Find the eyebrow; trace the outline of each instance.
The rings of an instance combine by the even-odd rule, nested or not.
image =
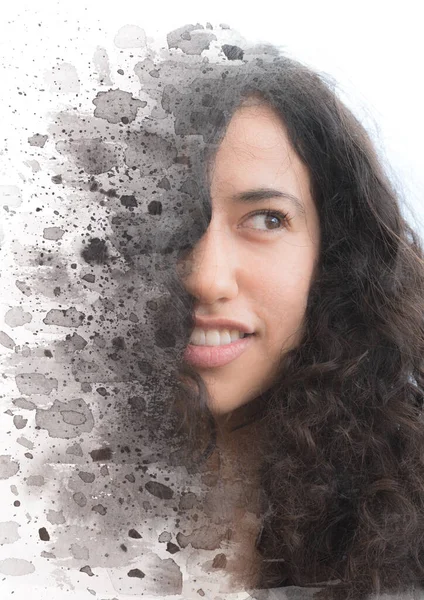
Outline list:
[[[291,194],[272,188],[258,188],[239,193],[230,197],[233,202],[252,203],[274,198],[283,198],[289,200],[296,208],[299,214],[305,216],[305,206],[299,199]]]

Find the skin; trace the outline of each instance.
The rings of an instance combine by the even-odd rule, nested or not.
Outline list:
[[[312,197],[309,172],[291,145],[282,119],[272,107],[260,102],[251,101],[237,109],[230,121],[210,171],[212,218],[207,230],[190,255],[183,280],[188,291],[196,298],[195,315],[213,318],[225,317],[236,319],[252,327],[255,332],[248,347],[240,357],[221,367],[196,369],[204,380],[211,398],[209,407],[216,416],[230,415],[233,410],[246,404],[268,389],[274,381],[280,355],[300,342],[308,295],[319,253],[319,217]],[[269,188],[294,195],[304,207],[304,216],[288,199],[275,197],[250,202],[234,201],[233,195],[264,188]],[[276,216],[252,215],[256,211],[266,209],[287,213],[291,221],[285,222]]]

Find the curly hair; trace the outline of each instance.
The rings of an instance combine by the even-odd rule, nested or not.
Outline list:
[[[423,251],[417,234],[401,214],[399,196],[384,169],[367,131],[338,97],[334,85],[326,77],[293,60],[271,54],[267,60],[229,61],[224,65],[210,65],[174,103],[167,96],[167,110],[174,110],[176,133],[200,133],[210,148],[216,148],[235,109],[246,98],[256,95],[279,112],[293,147],[310,172],[313,193],[321,224],[321,250],[316,273],[310,289],[301,344],[280,356],[278,380],[264,396],[259,416],[267,433],[259,442],[262,454],[261,485],[263,496],[263,524],[257,547],[262,557],[259,587],[312,584],[335,579],[325,592],[344,598],[363,598],[370,592],[401,591],[424,582],[424,429],[422,420],[424,327],[423,322],[424,269]],[[207,392],[198,375],[185,365],[180,372],[197,383],[197,394],[184,387],[186,420],[192,423],[194,414],[207,413]],[[187,231],[174,241],[181,249],[189,252],[207,225],[208,202],[202,204],[203,226],[187,243]]]

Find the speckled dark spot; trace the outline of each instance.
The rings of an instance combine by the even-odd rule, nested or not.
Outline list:
[[[180,551],[180,548],[175,544],[171,542],[168,542],[166,548],[167,552],[174,554]]]
[[[107,447],[103,448],[101,448],[94,450],[90,452],[90,455],[93,461],[99,461],[104,462],[102,461],[110,460],[112,457],[112,452],[111,448]]]
[[[139,578],[141,579],[145,577],[145,575],[141,570],[136,568],[137,569],[132,569],[127,573],[128,577],[134,577]]]
[[[97,238],[91,238],[88,242],[87,246],[81,253],[82,258],[89,264],[106,264],[109,259],[109,255],[105,240]]]
[[[137,539],[141,539],[142,537],[138,531],[134,529],[130,529],[128,533],[128,535],[130,538]]]
[[[48,541],[50,540],[50,536],[46,528],[44,527],[43,527],[38,530],[40,540],[43,541]]]
[[[244,51],[239,47],[234,45],[225,44],[221,46],[221,47],[224,53],[228,60],[242,60],[244,55]]]
[[[165,485],[155,481],[148,481],[145,485],[145,489],[150,493],[156,497],[160,499],[171,499],[173,496],[173,490],[169,487]]]

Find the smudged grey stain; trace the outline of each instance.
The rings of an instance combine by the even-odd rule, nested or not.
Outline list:
[[[16,345],[14,341],[8,334],[3,331],[0,331],[0,344],[6,348],[11,349],[13,349]]]
[[[79,327],[82,323],[86,315],[73,307],[68,308],[70,309],[51,309],[47,314],[43,321],[46,325],[56,325],[62,327]]]
[[[18,473],[20,467],[18,462],[13,460],[10,455],[0,455],[0,479],[7,479],[14,476]]]
[[[40,487],[44,485],[45,484],[45,480],[43,476],[39,475],[32,475],[27,478],[26,484],[29,486],[33,486]]]
[[[49,240],[56,241],[61,239],[65,233],[66,232],[62,229],[58,227],[48,227],[43,229],[43,235],[44,239]]]
[[[20,415],[14,415],[13,420],[14,425],[16,428],[17,429],[24,429],[28,422],[28,419],[26,419]]]
[[[135,98],[129,93],[118,89],[105,92],[99,92],[93,100],[93,103],[96,107],[94,114],[95,117],[103,118],[110,123],[120,123],[127,124],[133,122],[136,118],[138,109],[146,106],[147,102]]]
[[[8,208],[14,208],[19,207],[22,203],[22,194],[21,190],[18,186],[8,185],[0,185],[0,202],[2,206],[6,206]]]
[[[94,426],[94,418],[92,412],[85,401],[81,398],[76,399],[72,399],[67,402],[61,402],[57,399],[48,410],[37,409],[36,414],[36,422],[37,426],[48,431],[50,437],[56,438],[69,439],[77,437],[82,433],[87,433],[91,432]]]
[[[49,87],[51,92],[55,94],[78,94],[80,90],[80,83],[77,71],[73,64],[65,62],[63,62],[52,67],[51,71],[47,71],[45,74],[45,82]]]
[[[43,148],[48,139],[48,135],[38,134],[38,133],[33,135],[28,138],[28,143],[32,146]]]
[[[21,576],[28,575],[35,572],[35,566],[29,561],[23,559],[17,558],[8,558],[0,561],[0,573],[4,575],[11,576]]]
[[[77,140],[67,141],[60,141],[56,143],[56,148],[59,153],[70,157],[78,167],[84,169],[87,173],[95,175],[106,173],[114,167],[117,167],[120,159],[120,148],[115,144],[111,142],[104,142],[101,137],[92,139],[90,138],[81,138]]]
[[[17,280],[16,279],[15,284],[22,293],[26,296],[31,296],[31,289],[27,283],[22,281]]]
[[[98,83],[101,85],[112,85],[110,70],[110,65],[107,50],[101,47],[97,47],[97,48],[93,55],[93,64],[97,74]]]
[[[12,544],[20,539],[20,536],[18,531],[20,524],[14,521],[8,521],[4,522],[0,522],[0,545],[5,544]]]
[[[36,408],[36,404],[24,398],[18,398],[12,401],[15,406],[24,410],[35,410]]]
[[[17,386],[20,393],[30,396],[31,395],[50,395],[52,391],[58,387],[58,380],[55,378],[48,378],[43,374],[33,372],[35,373],[23,373],[16,375],[15,380]]]
[[[132,24],[128,24],[120,28],[116,35],[114,39],[115,46],[122,49],[137,48],[143,48],[146,44],[146,35],[143,29],[138,26]]]
[[[178,48],[188,55],[200,55],[204,49],[209,48],[211,41],[218,39],[215,35],[209,31],[203,30],[202,25],[196,24],[198,25],[187,25],[177,29],[167,35],[168,48]]]
[[[14,307],[7,311],[4,317],[4,320],[7,325],[12,328],[19,327],[31,322],[33,317],[30,313],[24,311],[22,307]]]

